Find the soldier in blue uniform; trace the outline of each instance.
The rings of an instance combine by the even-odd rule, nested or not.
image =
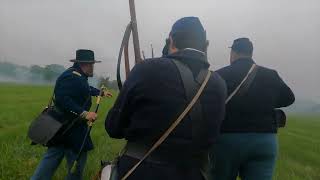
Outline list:
[[[121,178],[135,165],[173,122],[191,100],[187,92],[193,87],[185,87],[184,78],[176,63],[181,63],[183,67],[188,69],[189,80],[192,82],[199,76],[200,72],[207,71],[210,66],[206,57],[207,42],[204,28],[198,18],[194,17],[187,17],[179,20],[174,24],[170,33],[166,48],[164,48],[164,57],[146,60],[134,67],[119,94],[114,106],[109,112],[105,122],[105,126],[106,130],[111,137],[120,139],[124,138],[128,141],[124,155],[120,157],[118,164],[119,178]],[[161,145],[129,176],[128,180],[139,180],[143,179],[164,180],[201,180],[205,178],[201,172],[201,166],[207,161],[201,157],[207,157],[207,150],[215,141],[218,135],[221,122],[224,116],[226,93],[226,87],[225,83],[217,73],[213,73],[210,78],[206,87],[198,101],[191,111]],[[198,113],[194,117],[195,107],[197,107]],[[200,86],[198,82],[196,89]],[[191,95],[193,97],[195,93]]]
[[[277,135],[279,120],[284,119],[277,116],[286,116],[282,112],[274,109],[290,106],[295,101],[295,97],[292,91],[279,75],[277,71],[266,67],[258,66],[255,76],[250,85],[241,92],[237,93],[233,98],[226,106],[226,115],[221,127],[221,135],[212,150],[212,168],[211,172],[214,179],[223,180],[236,180],[238,175],[245,180],[271,180],[275,166],[278,146],[277,141]],[[230,65],[216,71],[226,81],[229,96],[237,88],[255,62],[253,59],[253,43],[247,38],[240,38],[235,40],[231,47],[230,56]]]
[[[87,121],[95,121],[97,117],[96,112],[89,112],[91,105],[91,97],[99,95],[100,91],[93,87],[89,86],[88,82],[88,78],[93,76],[94,63],[102,62],[94,60],[94,51],[81,49],[76,51],[76,59],[69,61],[74,62],[74,65],[68,69],[58,77],[54,90],[55,100],[55,110],[62,115],[61,121],[68,122],[76,120],[74,124],[67,131],[62,134],[59,134],[50,144],[47,151],[44,155],[34,174],[31,179],[34,180],[44,180],[51,179],[54,173],[64,157],[66,157],[69,170],[71,165],[75,160],[80,148],[87,130]],[[75,173],[68,172],[66,179],[82,179],[82,176],[87,157],[87,151],[94,149],[90,135],[86,141],[83,151],[77,164],[76,171]],[[103,96],[111,96],[110,92],[104,92]]]

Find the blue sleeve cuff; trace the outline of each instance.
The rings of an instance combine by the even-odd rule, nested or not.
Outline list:
[[[98,96],[100,94],[100,90],[91,86],[90,85],[90,90],[91,96]]]

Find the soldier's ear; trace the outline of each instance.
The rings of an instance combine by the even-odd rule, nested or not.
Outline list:
[[[170,36],[168,39],[169,49],[172,48],[170,49],[175,49],[176,47],[175,42],[174,42],[172,37]]]
[[[169,49],[168,47],[169,52],[168,50],[169,54],[172,53],[174,53],[178,51],[177,47],[176,47],[175,43],[170,35],[169,40]]]

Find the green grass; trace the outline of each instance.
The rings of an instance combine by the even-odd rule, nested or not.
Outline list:
[[[320,117],[301,117],[297,116],[295,117],[290,117],[289,119],[287,128],[280,130],[279,135],[279,148],[280,154],[278,158],[277,166],[277,170],[275,175],[275,179],[282,180],[282,179],[289,180],[319,180],[320,178]]]
[[[30,141],[27,137],[27,130],[30,123],[47,104],[53,90],[51,86],[32,86],[26,85],[0,84],[0,151],[0,180],[13,180],[28,179],[32,174],[46,149],[46,148],[38,145],[36,146],[31,146]],[[115,98],[103,99],[100,109],[99,118],[93,128],[91,134],[94,141],[95,149],[89,153],[88,161],[85,172],[85,179],[89,179],[96,174],[100,166],[100,160],[109,160],[113,159],[124,144],[123,141],[113,140],[108,137],[104,129],[104,119],[107,113],[107,111],[112,105]],[[66,173],[66,164],[64,161],[57,172],[54,179],[63,179]]]
[[[48,86],[14,85],[16,84],[0,84],[0,166],[0,180],[13,180],[28,179],[32,174],[46,149],[40,146],[31,146],[26,134],[30,123],[47,103],[52,91],[52,87]],[[279,154],[275,176],[275,180],[320,180],[320,121],[319,117],[313,116],[308,117],[304,116],[290,116],[287,128],[279,130]],[[108,137],[104,129],[104,119],[115,98],[110,99],[104,99],[99,114],[99,118],[93,129],[92,133],[95,149],[90,152],[85,172],[85,179],[89,179],[95,175],[99,168],[100,164],[100,160],[110,160],[115,157],[120,150],[124,143],[123,141],[113,140]],[[66,166],[64,161],[55,175],[55,179],[63,179],[66,173]]]

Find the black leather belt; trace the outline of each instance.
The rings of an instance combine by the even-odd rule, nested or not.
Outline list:
[[[124,155],[129,156],[136,159],[142,159],[147,152],[151,149],[151,146],[146,145],[138,143],[131,142],[127,142],[125,149]],[[154,152],[149,155],[146,159],[146,161],[165,162],[167,162],[169,159],[168,154],[162,153],[156,150]]]
[[[157,149],[149,155],[146,159],[146,161],[162,163],[187,163],[188,165],[189,161],[192,164],[197,162],[202,163],[203,161],[203,157],[205,157],[208,155],[205,153],[201,153],[196,156],[190,155],[189,153],[189,155],[183,152],[175,152],[163,150],[160,146],[160,149]],[[129,142],[127,142],[125,149],[124,155],[137,159],[142,159],[147,152],[151,149],[151,145],[147,145],[139,143]]]

